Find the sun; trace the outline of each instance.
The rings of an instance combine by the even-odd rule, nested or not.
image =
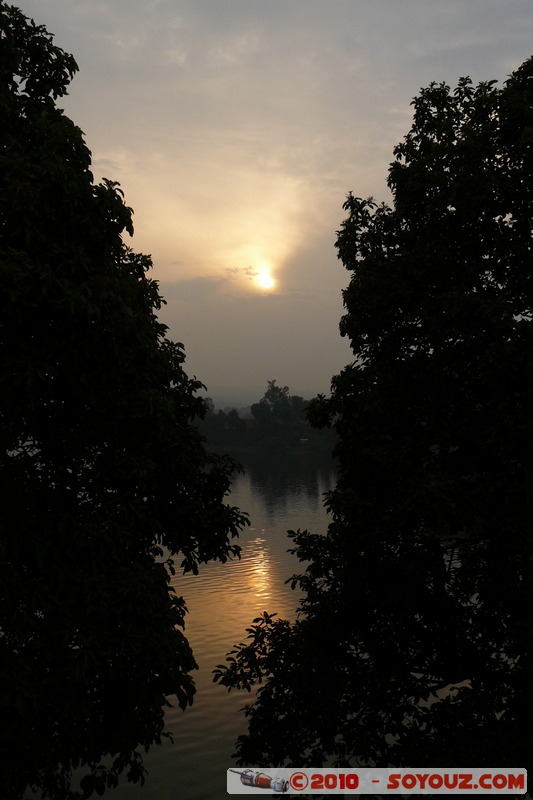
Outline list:
[[[256,283],[259,288],[267,290],[271,289],[275,286],[276,282],[271,273],[270,265],[262,265],[259,269],[257,273],[254,278]]]

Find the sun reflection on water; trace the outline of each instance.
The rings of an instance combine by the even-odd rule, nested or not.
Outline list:
[[[260,537],[256,537],[255,539],[250,541],[246,559],[249,560],[249,577],[250,589],[252,589],[257,597],[268,599],[272,596],[272,566],[270,554],[264,539]]]

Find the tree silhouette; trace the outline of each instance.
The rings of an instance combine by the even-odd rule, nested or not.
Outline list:
[[[298,395],[291,395],[288,386],[278,386],[276,380],[268,380],[267,385],[267,390],[259,402],[252,405],[251,409],[255,422],[255,436],[258,443],[269,444],[278,446],[298,444],[301,436],[307,436],[309,429],[306,418],[306,410],[308,402]]]
[[[200,563],[239,554],[231,540],[248,520],[225,502],[235,464],[207,453],[193,421],[207,408],[196,393],[201,384],[185,375],[183,346],[169,341],[156,314],[162,302],[156,282],[145,276],[152,260],[125,247],[121,232],[133,233],[132,215],[116,182],[93,183],[90,153],[79,130],[56,105],[77,68],[73,58],[54,45],[50,34],[3,1],[0,5],[0,358],[0,484],[2,488],[0,527],[0,793],[4,799],[22,798],[27,785],[56,800],[100,794],[125,770],[130,781],[145,781],[140,748],[161,742],[164,732],[164,706],[175,696],[182,709],[193,701],[195,660],[182,630],[187,606],[169,585],[175,555],[184,569],[196,572]],[[71,788],[72,769],[84,766],[80,793]]]
[[[529,59],[498,89],[493,80],[475,86],[465,77],[454,90],[434,82],[415,99],[412,129],[396,148],[388,179],[394,200],[393,207],[349,195],[344,207],[347,217],[338,233],[337,252],[351,275],[340,332],[350,340],[355,360],[333,379],[331,400],[316,400],[309,411],[317,423],[334,425],[337,431],[338,484],[326,501],[332,518],[327,533],[291,532],[296,553],[308,568],[293,580],[304,592],[301,617],[293,624],[267,615],[255,621],[247,640],[233,650],[234,661],[219,668],[215,677],[229,687],[247,688],[262,680],[257,700],[248,708],[249,732],[237,742],[240,764],[320,765],[333,756],[337,763],[406,766],[527,766],[531,762],[533,545],[531,512],[533,360],[533,59]]]

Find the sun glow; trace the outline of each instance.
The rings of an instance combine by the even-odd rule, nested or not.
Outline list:
[[[266,290],[272,289],[276,284],[275,280],[271,273],[271,269],[270,264],[264,263],[259,267],[257,272],[254,277],[255,282],[259,288]]]

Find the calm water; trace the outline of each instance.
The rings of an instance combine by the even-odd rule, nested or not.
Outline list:
[[[216,665],[224,662],[226,652],[245,637],[245,631],[254,617],[266,610],[289,618],[294,617],[298,596],[284,583],[300,566],[296,558],[286,552],[290,544],[286,534],[287,529],[307,528],[318,532],[326,530],[328,520],[323,505],[323,493],[334,487],[334,475],[328,458],[320,464],[303,454],[300,458],[256,461],[246,464],[246,474],[238,478],[229,501],[250,514],[251,525],[241,538],[242,559],[225,565],[211,564],[202,567],[198,576],[175,576],[174,584],[179,594],[185,597],[189,610],[186,632],[200,667],[195,676],[197,691],[193,706],[183,712],[178,708],[169,709],[167,727],[174,732],[174,743],[155,748],[144,759],[150,774],[144,787],[124,783],[117,789],[106,793],[107,800],[177,800],[208,800],[226,796],[226,769],[234,765],[231,756],[237,736],[245,731],[245,718],[239,711],[251,697],[248,693],[230,692],[212,682],[211,672]]]

